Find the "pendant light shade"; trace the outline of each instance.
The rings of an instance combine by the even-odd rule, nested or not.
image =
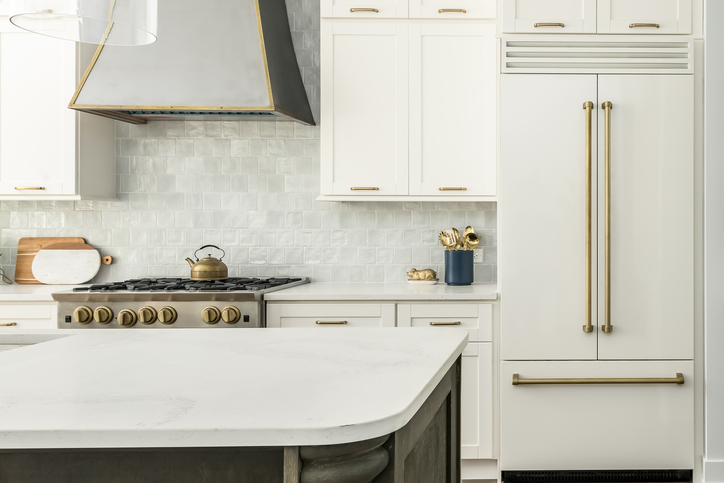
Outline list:
[[[147,45],[156,41],[157,23],[157,0],[14,0],[10,20],[14,25],[28,31],[51,37],[87,43],[122,46]]]

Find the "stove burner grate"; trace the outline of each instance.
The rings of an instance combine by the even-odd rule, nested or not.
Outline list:
[[[73,288],[73,292],[101,292],[138,291],[164,292],[179,291],[194,292],[217,291],[258,291],[283,285],[303,280],[299,278],[278,277],[264,278],[234,277],[221,280],[203,281],[197,281],[185,278],[162,278],[154,279],[150,278],[132,279],[121,282],[114,282],[92,285],[88,287],[79,287]]]

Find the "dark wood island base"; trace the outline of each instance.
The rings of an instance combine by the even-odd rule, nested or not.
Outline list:
[[[318,446],[213,448],[64,449],[0,450],[0,482],[9,483],[300,483],[458,483],[460,479],[460,383],[461,361],[459,357],[409,423],[391,434],[368,440],[343,444]]]

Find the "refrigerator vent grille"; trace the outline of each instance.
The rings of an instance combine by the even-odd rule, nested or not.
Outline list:
[[[503,36],[502,73],[630,73],[653,74],[693,74],[693,41],[674,37],[643,41],[629,36],[610,38],[602,41],[598,35],[594,38],[583,36],[572,36],[562,40],[547,39],[540,35]]]
[[[502,483],[623,483],[686,482],[692,482],[692,470],[605,470],[599,471],[590,470],[586,471],[502,471]]]

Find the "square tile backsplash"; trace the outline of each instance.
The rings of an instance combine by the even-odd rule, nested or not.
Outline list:
[[[442,277],[444,252],[436,235],[444,228],[472,225],[483,237],[484,262],[475,266],[475,282],[493,282],[497,279],[496,203],[338,202],[318,202],[320,156],[319,127],[308,127],[292,122],[218,121],[153,121],[141,126],[118,123],[116,129],[116,177],[118,201],[106,202],[0,201],[0,265],[12,279],[19,238],[27,236],[81,236],[105,255],[114,256],[114,265],[102,267],[96,282],[147,276],[188,276],[189,268],[184,259],[205,243],[224,248],[231,276],[308,275],[316,282],[403,282],[410,268],[434,268]],[[319,0],[286,0],[298,60],[315,118],[319,120]]]

